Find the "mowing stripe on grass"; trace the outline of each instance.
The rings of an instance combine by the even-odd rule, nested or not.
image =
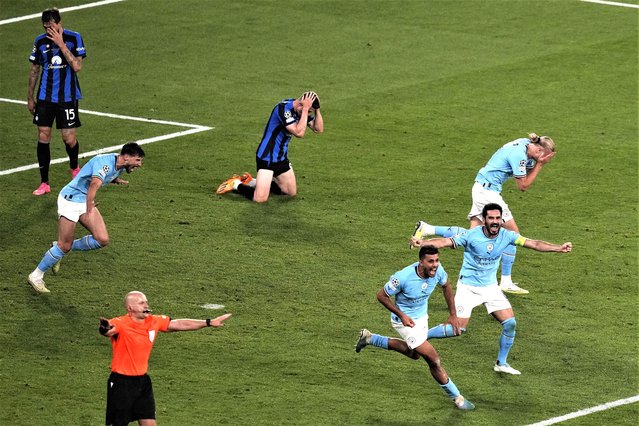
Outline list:
[[[212,127],[162,120],[121,115],[80,109],[79,111],[85,114],[94,115],[118,119],[168,125],[190,128],[190,129],[149,138],[133,141],[141,145],[179,137],[210,130],[214,128]],[[79,158],[83,158],[105,153],[119,150],[123,145],[121,144],[79,154]],[[6,175],[37,168],[40,166],[37,163],[6,170],[0,170],[0,175]],[[0,98],[0,102],[5,102],[26,105],[26,101]],[[51,164],[65,163],[69,159],[65,157],[51,160]]]
[[[588,415],[596,412],[601,411],[607,410],[619,406],[639,402],[639,395],[635,395],[635,396],[611,402],[597,406],[581,410],[558,417],[553,418],[540,422],[528,425],[529,426],[543,426],[550,425],[565,421],[571,419],[579,417]]]
[[[104,0],[98,2],[90,3],[78,6],[63,8],[59,9],[60,13],[82,9],[95,7],[124,1],[125,0]],[[12,18],[0,21],[0,25],[4,25],[7,24],[41,17],[41,11],[40,13],[28,15],[20,17]]]
[[[617,2],[608,1],[600,0],[580,0],[583,2],[587,2],[600,4],[607,5],[624,7],[635,8],[639,8],[639,5],[630,4]]]

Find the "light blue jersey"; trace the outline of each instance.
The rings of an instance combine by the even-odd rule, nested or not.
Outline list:
[[[497,283],[496,273],[499,266],[499,262],[503,252],[521,236],[518,233],[501,228],[496,238],[489,238],[483,233],[484,226],[479,226],[470,230],[465,234],[460,234],[450,238],[453,242],[453,249],[461,246],[465,248],[459,279],[462,283],[473,286],[483,287]]]
[[[120,176],[125,169],[116,169],[116,161],[118,154],[102,154],[93,158],[83,166],[74,179],[70,182],[61,190],[60,194],[70,201],[79,203],[86,202],[86,197],[92,178],[96,177],[102,180],[102,186],[106,185]]]
[[[417,261],[392,275],[389,280],[384,286],[385,293],[390,296],[395,296],[395,303],[400,310],[415,320],[427,315],[428,309],[428,299],[437,284],[441,286],[446,284],[448,277],[446,272],[440,264],[434,277],[425,279],[418,276],[416,271],[418,264]],[[395,314],[391,313],[391,320],[395,322],[402,322]]]
[[[521,138],[506,144],[494,153],[486,165],[480,169],[475,179],[476,182],[483,184],[485,188],[498,192],[502,192],[502,185],[509,177],[525,177],[527,168],[532,168],[534,163],[528,161],[527,154],[527,145],[532,142],[526,138]]]

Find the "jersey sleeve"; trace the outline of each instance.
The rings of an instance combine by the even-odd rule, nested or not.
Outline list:
[[[527,172],[527,166],[528,160],[525,151],[513,150],[509,155],[507,160],[512,170],[513,177],[517,178],[521,178],[526,176]]]
[[[107,176],[111,170],[111,166],[110,166],[103,161],[94,158],[92,166],[92,177],[96,177],[100,179],[100,180],[104,182]]]
[[[86,52],[84,43],[82,37],[79,33],[75,33],[76,39],[74,53],[73,51],[74,56],[79,57],[85,58],[86,56]]]
[[[400,292],[401,288],[401,283],[399,279],[394,275],[392,275],[389,279],[389,280],[384,286],[384,291],[385,291],[387,295],[391,296],[395,295]]]
[[[450,238],[453,243],[453,247],[454,249],[460,246],[465,247],[467,243],[467,233],[463,233],[454,236]]]
[[[448,274],[440,263],[436,273],[437,281],[437,285],[438,285],[443,287],[448,281]]]
[[[506,231],[507,241],[512,244],[522,246],[526,239],[523,237],[518,233],[510,230],[507,230],[503,229]]]
[[[282,108],[278,108],[278,115],[280,120],[284,125],[285,127],[295,123],[297,120],[294,113],[293,109],[293,105],[291,101],[291,103],[285,103]]]
[[[37,39],[36,39],[33,46],[32,51],[29,57],[29,61],[34,64],[38,65],[42,64],[42,57],[41,53],[38,48]]]
[[[168,329],[169,324],[171,320],[171,318],[165,315],[157,315],[159,316],[154,315],[153,317],[154,321],[154,328],[162,332],[166,332]]]

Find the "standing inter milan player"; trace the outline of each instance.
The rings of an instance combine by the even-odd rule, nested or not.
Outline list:
[[[32,193],[36,195],[42,195],[50,192],[49,176],[51,135],[53,122],[56,121],[56,128],[60,129],[69,159],[71,178],[75,177],[80,170],[78,163],[79,146],[76,136],[76,128],[81,126],[79,114],[78,102],[82,97],[77,74],[82,68],[83,60],[86,56],[84,43],[80,34],[62,27],[60,12],[56,9],[48,9],[42,12],[42,24],[46,32],[36,37],[29,60],[32,64],[29,75],[27,101],[28,109],[34,117],[33,122],[38,128],[37,156],[42,184]],[[36,95],[35,88],[40,73],[40,82]]]
[[[120,426],[137,420],[140,426],[156,426],[155,403],[151,380],[147,373],[150,354],[159,332],[191,331],[209,327],[221,327],[231,314],[225,314],[214,319],[199,320],[189,319],[173,319],[164,315],[152,315],[145,295],[138,291],[131,291],[125,297],[126,315],[110,319],[100,318],[99,333],[111,339],[113,354],[110,374],[107,384],[106,424]]]
[[[284,99],[274,107],[263,133],[263,137],[256,151],[257,174],[255,179],[247,172],[241,176],[234,175],[219,186],[215,193],[222,194],[231,191],[235,191],[256,202],[267,202],[270,193],[282,195],[295,196],[297,192],[295,175],[288,157],[288,146],[292,136],[303,138],[308,126],[314,133],[322,133],[324,129],[323,118],[320,111],[320,100],[315,92],[310,91],[304,93],[297,99]]]
[[[450,312],[447,325],[453,328],[455,334],[461,333],[455,307],[452,287],[448,281],[448,276],[439,260],[438,250],[431,246],[422,246],[419,252],[419,260],[392,275],[389,280],[377,293],[377,300],[391,312],[391,325],[401,335],[402,339],[392,338],[372,333],[366,329],[361,330],[355,349],[358,353],[368,345],[395,351],[415,360],[422,358],[427,362],[432,376],[460,410],[473,410],[475,405],[463,397],[442,366],[440,358],[436,350],[428,341],[428,300],[435,287],[440,286],[443,290],[444,296]]]
[[[470,229],[482,225],[482,208],[489,203],[497,203],[503,208],[503,227],[519,234],[519,230],[509,206],[503,199],[501,195],[503,183],[513,176],[519,190],[526,191],[533,183],[544,165],[548,163],[555,155],[555,142],[549,137],[530,133],[527,138],[520,138],[506,144],[496,151],[485,166],[479,170],[472,188],[472,207],[467,217],[470,222]],[[522,288],[512,280],[512,271],[517,249],[515,245],[511,245],[503,252],[500,285],[502,291],[513,294],[529,294],[528,290]],[[420,221],[415,228],[414,237],[422,238],[425,232]]]
[[[109,183],[122,184],[127,185],[128,181],[121,179],[120,175],[125,171],[130,173],[142,165],[145,154],[141,147],[135,143],[127,143],[122,148],[120,154],[104,154],[96,156],[84,165],[76,176],[61,191],[58,197],[58,238],[45,253],[37,267],[28,277],[29,284],[39,293],[49,293],[43,278],[46,271],[52,269],[54,273],[58,272],[62,258],[70,251],[83,251],[100,249],[109,244],[109,237],[105,223],[94,200],[98,190],[103,186]],[[75,240],[75,229],[79,221],[91,234]]]
[[[483,226],[474,228],[466,232],[462,231],[449,238],[439,238],[424,240],[413,236],[410,243],[414,246],[433,246],[437,248],[451,248],[464,247],[463,261],[457,284],[455,299],[460,329],[466,330],[473,308],[483,304],[489,314],[493,316],[502,326],[502,332],[500,336],[497,360],[493,368],[495,372],[517,375],[522,374],[507,363],[507,358],[515,338],[516,322],[512,306],[497,284],[497,271],[502,255],[512,244],[542,252],[568,253],[572,251],[572,243],[566,242],[560,245],[526,238],[515,232],[503,228],[502,207],[496,203],[487,203],[482,211]],[[443,324],[428,331],[429,338],[451,337],[455,334]]]

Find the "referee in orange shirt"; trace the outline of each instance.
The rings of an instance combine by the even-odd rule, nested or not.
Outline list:
[[[107,383],[106,425],[127,425],[136,419],[141,426],[155,426],[155,403],[151,380],[147,373],[150,354],[158,332],[190,331],[208,327],[222,327],[224,321],[230,317],[230,313],[223,315],[211,320],[178,319],[174,320],[164,315],[152,315],[145,295],[138,291],[131,291],[125,297],[125,304],[128,314],[108,320],[100,317],[99,333],[111,339],[113,354],[111,368],[112,372]]]

